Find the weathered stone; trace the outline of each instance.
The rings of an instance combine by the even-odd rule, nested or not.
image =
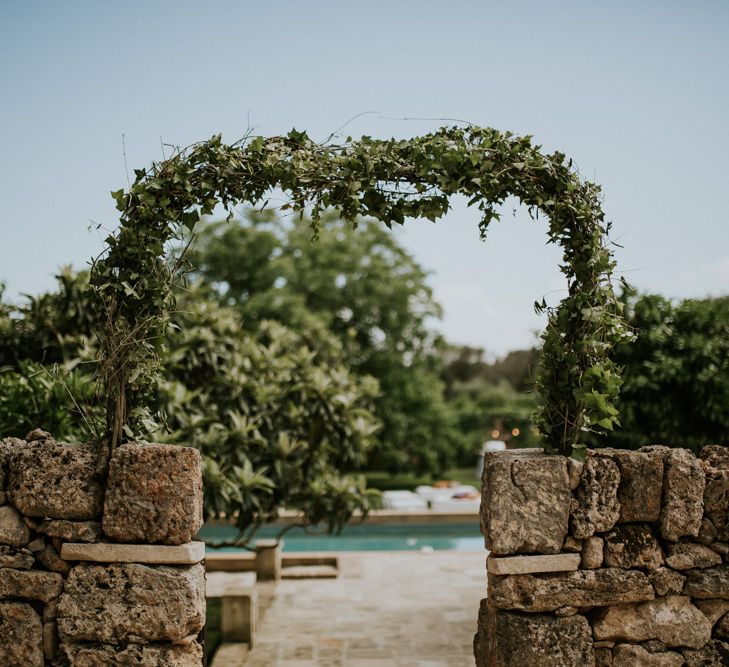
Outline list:
[[[678,543],[669,545],[669,555],[666,559],[666,564],[673,569],[684,570],[709,567],[721,564],[722,560],[721,556],[708,547],[700,544],[692,543]]]
[[[566,461],[564,457],[526,454],[523,449],[487,455],[484,469],[482,488],[481,519],[487,549],[498,556],[524,553],[556,554],[560,552],[567,532],[571,495],[568,478]]]
[[[7,502],[7,495],[4,491],[0,491],[0,506],[5,505]]]
[[[491,667],[594,667],[594,658],[590,628],[585,617],[580,615],[558,618],[546,615],[524,615],[492,610],[488,615],[487,625],[484,629],[486,649],[485,659],[482,664]]]
[[[700,649],[696,650],[687,649],[682,651],[685,662],[685,667],[726,667],[729,663],[729,644],[718,640],[711,640],[707,645]]]
[[[54,546],[50,544],[46,544],[44,549],[35,554],[36,559],[48,570],[52,572],[56,572],[64,576],[68,575],[71,569],[70,564],[60,556]]]
[[[719,621],[714,629],[714,634],[716,638],[721,639],[726,641],[729,637],[729,614],[725,614]]]
[[[15,508],[9,505],[0,506],[0,544],[15,546],[23,546],[27,545],[30,539],[30,531]]]
[[[201,562],[205,557],[205,543],[198,541],[176,546],[162,545],[148,545],[107,543],[87,544],[65,543],[62,547],[61,554],[64,559],[72,561],[89,561],[111,563],[137,563],[183,565],[191,565]]]
[[[549,611],[565,606],[592,607],[654,599],[654,590],[648,579],[642,572],[624,570],[616,568],[604,568],[596,570],[582,570],[575,572],[547,575],[516,575],[489,578],[490,598],[494,606],[503,609],[513,609],[538,612]]]
[[[136,667],[201,667],[203,655],[201,644],[195,642],[184,645],[158,645],[148,646],[132,644],[117,646],[111,646],[98,644],[86,645],[65,645],[64,648],[71,667],[128,667],[132,665]]]
[[[704,516],[702,520],[701,526],[696,540],[701,544],[708,545],[717,540],[718,536],[718,532],[712,521],[708,517]],[[706,490],[705,492],[705,504],[706,502]],[[707,481],[707,489],[708,487],[708,479]]]
[[[729,611],[729,600],[715,599],[698,599],[693,601],[694,605],[699,608],[713,626],[721,617]]]
[[[604,556],[604,546],[603,539],[599,537],[594,536],[584,539],[581,555],[581,567],[584,569],[596,569],[602,567]]]
[[[84,520],[97,518],[101,510],[103,489],[100,473],[97,467],[100,451],[95,445],[75,445],[57,442],[51,439],[33,441],[16,450],[11,460],[7,485],[8,495],[13,505],[26,516]]]
[[[557,554],[555,555],[538,555],[503,557],[494,557],[490,555],[487,559],[487,569],[489,573],[496,575],[503,575],[575,571],[579,568],[580,556],[576,554]]]
[[[684,660],[681,654],[674,652],[651,653],[641,646],[626,644],[619,644],[613,650],[613,667],[682,667]]]
[[[729,543],[723,542],[714,542],[710,545],[713,551],[719,553],[723,557],[725,561],[729,558]]]
[[[661,567],[649,573],[649,578],[658,596],[673,595],[677,595],[682,592],[685,579],[686,577],[666,567]]]
[[[579,485],[584,466],[583,462],[569,457],[567,460],[570,489],[575,490]]]
[[[50,433],[39,428],[37,428],[30,431],[24,438],[26,442],[32,442],[53,439]]]
[[[613,664],[612,659],[612,650],[608,648],[597,647],[594,649],[595,663],[595,667],[612,667]]]
[[[716,531],[714,540],[723,541],[729,540],[729,469],[713,467],[704,461],[703,468],[706,478],[706,484],[704,492],[704,511],[707,517],[712,523]]]
[[[0,568],[0,598],[19,598],[47,602],[59,596],[63,587],[63,579],[60,574],[35,570],[20,570],[8,568]]]
[[[0,439],[0,492],[5,492],[9,467],[14,452],[25,446],[25,442],[17,438],[6,438],[4,439]]]
[[[609,458],[617,464],[620,476],[618,491],[618,500],[620,504],[619,523],[658,521],[660,515],[664,472],[663,455],[659,452],[633,451],[607,448],[592,451],[593,456]]]
[[[105,534],[115,541],[174,544],[183,544],[190,541],[202,525],[202,460],[199,452],[193,448],[168,445],[150,445],[128,444],[116,449],[111,457],[102,524]]]
[[[696,537],[699,533],[703,516],[703,498],[705,486],[705,475],[699,460],[687,449],[668,449],[664,454],[664,483],[663,504],[660,520],[661,535],[668,541],[677,541],[682,537],[689,536]],[[640,451],[652,451],[652,448],[645,448]]]
[[[38,530],[50,537],[56,537],[68,542],[81,542],[92,543],[100,541],[102,537],[101,522],[92,521],[46,520],[41,523]]]
[[[44,537],[39,536],[27,544],[27,549],[35,554],[41,551],[45,548],[46,541]]]
[[[635,567],[655,570],[663,564],[663,554],[660,546],[649,526],[642,524],[625,524],[620,525],[605,536],[604,561],[607,566],[612,567],[631,568]]]
[[[11,667],[43,667],[44,661],[42,642],[42,626],[39,616],[30,605],[24,603],[10,602],[0,602],[0,665]]]
[[[669,647],[681,647],[700,648],[710,640],[712,626],[702,612],[692,604],[690,598],[685,596],[670,596],[636,604],[622,604],[608,607],[597,612],[592,620],[593,633],[596,640],[622,640],[636,643],[657,638]]]
[[[0,568],[10,568],[26,570],[31,568],[35,560],[32,553],[28,549],[3,545],[0,545]]]
[[[43,636],[43,647],[44,655],[46,660],[52,660],[57,655],[59,641],[58,637],[57,626],[55,622],[43,623],[42,638]]]
[[[703,447],[698,457],[710,466],[717,469],[729,469],[729,447],[726,447],[718,445],[708,445]]]
[[[584,541],[583,540],[569,536],[566,536],[562,550],[565,552],[574,553],[581,553],[582,551]]]
[[[724,564],[715,567],[700,569],[690,570],[686,572],[686,579],[683,589],[683,593],[693,598],[704,599],[729,599],[729,565]]]
[[[560,617],[566,617],[575,615],[579,612],[579,608],[572,606],[564,606],[566,607],[561,607],[553,612],[555,616]]]
[[[60,600],[58,615],[59,634],[64,641],[114,643],[141,643],[157,641],[177,641],[203,628],[205,617],[205,588],[203,568],[199,565],[183,568],[165,566],[153,567],[136,564],[114,564],[103,566],[82,564],[73,568],[67,580],[64,592]]]
[[[23,520],[27,527],[32,531],[36,531],[40,523],[40,522],[31,517],[23,516]]]
[[[589,455],[583,470],[580,483],[576,492],[578,507],[573,511],[571,521],[571,531],[574,536],[580,538],[590,537],[595,533],[605,532],[613,528],[620,516],[620,506],[617,496],[620,479],[618,468],[615,462],[607,458],[602,458]]]
[[[42,619],[44,623],[56,620],[57,616],[58,604],[58,599],[55,599],[45,604],[43,608]]]
[[[641,646],[651,653],[660,653],[668,651],[667,645],[663,642],[659,640],[655,639],[644,641]]]

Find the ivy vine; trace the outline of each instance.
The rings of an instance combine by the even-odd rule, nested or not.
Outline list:
[[[266,207],[270,198],[284,194],[283,210],[310,214],[315,235],[322,212],[332,207],[355,226],[360,215],[373,217],[390,227],[411,218],[439,219],[448,211],[450,195],[463,194],[480,210],[479,228],[483,238],[491,222],[499,218],[498,206],[513,195],[534,215],[547,217],[549,241],[562,246],[564,262],[560,267],[568,282],[568,294],[554,310],[536,302],[535,308],[548,311],[548,323],[543,335],[543,356],[537,387],[542,401],[536,421],[548,448],[567,454],[580,444],[584,431],[612,429],[619,419],[614,404],[620,385],[619,371],[609,358],[613,345],[631,338],[610,281],[615,264],[606,240],[609,227],[601,206],[599,186],[582,180],[563,153],[543,154],[530,138],[478,127],[446,127],[430,134],[406,140],[348,139],[340,144],[314,142],[303,132],[292,130],[288,135],[267,138],[250,136],[230,146],[217,137],[181,150],[145,170],[136,170],[132,187],[112,193],[121,214],[121,227],[107,239],[108,251],[93,264],[91,281],[100,313],[100,375],[107,399],[107,428],[111,448],[132,436],[146,394],[155,384],[161,339],[173,301],[171,286],[181,262],[169,260],[169,242],[191,235],[196,222],[222,204],[232,217],[234,206],[243,203]]]

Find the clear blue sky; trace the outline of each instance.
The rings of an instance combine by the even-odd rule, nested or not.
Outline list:
[[[320,140],[358,113],[374,111],[349,123],[347,132],[381,137],[417,135],[443,124],[438,118],[456,118],[531,135],[548,150],[560,149],[574,158],[584,176],[603,184],[607,214],[613,221],[620,270],[639,288],[679,298],[729,294],[729,213],[723,199],[729,188],[729,2],[584,2],[391,1],[246,1],[22,1],[0,5],[0,148],[0,276],[11,298],[49,288],[57,267],[68,262],[80,268],[103,247],[99,233],[87,230],[91,220],[113,229],[116,217],[109,191],[127,184],[121,139],[124,133],[129,170],[161,157],[160,140],[182,146],[221,131],[225,139],[236,140],[250,123],[260,134],[277,134],[297,126]],[[546,246],[543,224],[509,211],[484,244],[477,241],[476,214],[456,201],[453,213],[440,223],[414,222],[397,234],[431,274],[431,283],[447,314],[439,326],[451,340],[482,346],[494,354],[530,344],[542,321],[532,313],[532,301],[545,295],[552,304],[560,297],[559,251]]]

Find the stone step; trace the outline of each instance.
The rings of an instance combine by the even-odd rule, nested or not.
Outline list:
[[[330,579],[337,578],[339,574],[338,568],[330,565],[298,565],[296,566],[282,567],[282,579]]]
[[[193,565],[202,561],[205,557],[205,543],[198,541],[175,546],[161,545],[98,543],[66,543],[62,545],[61,556],[66,561],[88,561],[106,563],[131,563],[181,565]]]
[[[223,643],[216,652],[212,660],[211,667],[244,667],[249,651],[249,645],[245,643]]]
[[[257,581],[257,577],[255,572],[242,572],[238,573],[220,572],[207,572],[206,577],[206,596],[208,599],[225,597],[227,595],[233,595],[252,590],[255,586]]]

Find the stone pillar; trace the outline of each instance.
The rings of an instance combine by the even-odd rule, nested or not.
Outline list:
[[[282,557],[280,543],[272,539],[262,539],[256,541],[256,570],[259,581],[277,581],[281,579]]]

